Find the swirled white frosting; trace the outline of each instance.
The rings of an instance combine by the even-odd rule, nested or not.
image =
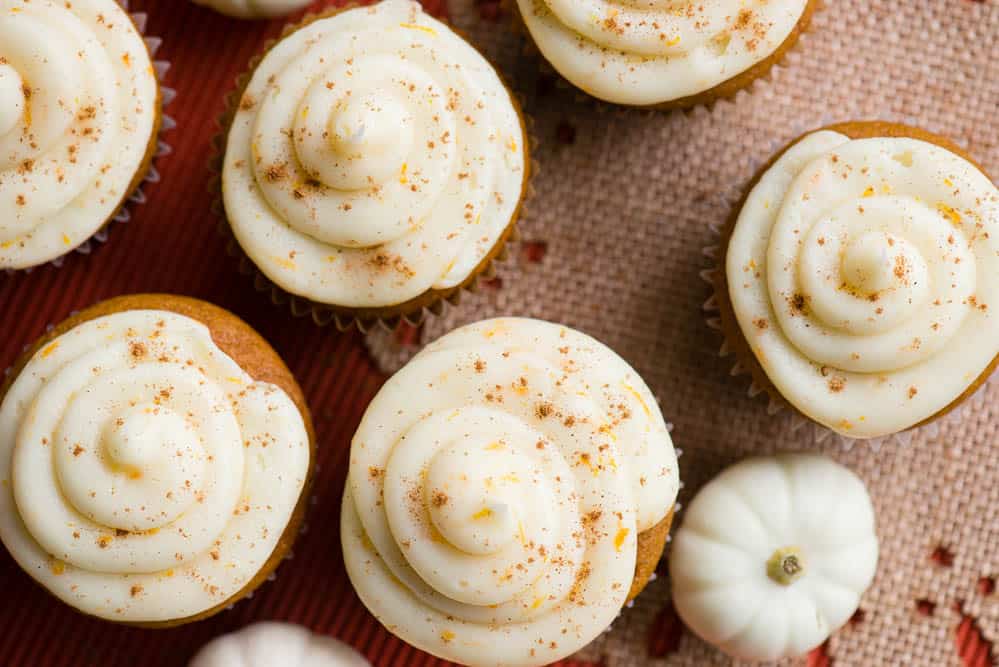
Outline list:
[[[981,171],[964,159],[934,144],[908,138],[851,139],[833,131],[818,131],[797,142],[764,175],[749,196],[730,239],[726,268],[730,296],[741,328],[760,363],[780,393],[807,416],[850,437],[867,438],[899,432],[935,415],[957,399],[987,368],[999,352],[999,191]]]
[[[282,16],[309,5],[312,0],[194,0],[195,3],[214,9],[220,13],[239,18],[266,18]]]
[[[147,49],[133,22],[114,0],[0,0],[0,211],[0,268],[17,269],[39,265],[62,255],[84,242],[113,216],[147,154],[158,111],[158,86]]]
[[[773,54],[790,34],[803,14],[809,0],[589,0],[517,0],[522,18],[541,52],[564,77],[588,94],[613,103],[636,105],[655,105],[703,92],[745,71]]]
[[[521,198],[525,174],[525,137],[518,112],[495,71],[470,45],[409,0],[386,0],[373,6],[344,11],[306,26],[280,41],[259,64],[245,92],[229,134],[223,178],[226,215],[241,246],[259,268],[282,289],[318,302],[349,307],[378,307],[402,303],[427,291],[459,285],[483,261],[509,224]]]
[[[39,350],[16,377],[0,408],[0,538],[16,561],[42,585],[69,604],[89,614],[118,621],[149,622],[183,619],[215,607],[242,589],[268,560],[297,504],[309,468],[310,444],[302,416],[289,396],[274,385],[256,382],[216,346],[204,324],[171,312],[134,309],[81,323]]]
[[[342,518],[343,550],[348,573],[361,599],[383,624],[411,644],[446,659],[474,665],[541,665],[562,658],[588,643],[610,624],[625,602],[635,572],[637,535],[659,522],[673,505],[678,488],[676,457],[657,402],[636,372],[610,349],[580,332],[538,320],[506,318],[483,321],[454,331],[429,346],[387,382],[371,404],[353,440]]]

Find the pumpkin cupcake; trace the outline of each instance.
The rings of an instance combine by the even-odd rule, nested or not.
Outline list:
[[[715,279],[721,326],[729,346],[752,375],[755,386],[818,423],[848,438],[874,438],[896,434],[944,415],[970,396],[989,376],[999,360],[999,191],[972,159],[947,140],[916,128],[881,122],[851,122],[826,128],[797,139],[760,171],[724,235],[721,251],[726,263]]]
[[[471,45],[409,0],[385,0],[381,3],[312,16],[290,30],[253,65],[232,101],[221,178],[225,217],[239,247],[256,269],[260,284],[278,299],[291,294],[293,310],[311,312],[320,324],[335,319],[341,328],[378,321],[392,323],[403,317],[417,321],[425,308],[437,308],[490,269],[511,235],[525,191],[529,169],[527,138],[519,108],[493,68]]]
[[[104,301],[59,324],[24,353],[0,391],[0,539],[16,562],[49,592],[85,614],[133,625],[166,627],[207,617],[249,594],[269,576],[289,550],[303,518],[314,445],[310,418],[300,389],[280,358],[258,334],[233,314],[198,300],[166,295],[136,295]]]
[[[725,0],[638,3],[607,0],[514,0],[518,15],[537,49],[566,80],[593,97],[615,104],[660,109],[689,108],[732,96],[764,75],[782,59],[808,25],[819,0],[775,0],[753,3]]]
[[[676,455],[657,402],[638,374],[613,351],[579,331],[537,320],[502,318],[462,327],[429,345],[386,383],[369,407],[353,440],[341,528],[346,570],[361,600],[390,631],[422,650],[463,664],[543,665],[570,655],[600,635],[648,582],[665,545],[679,484]]]
[[[161,121],[161,92],[148,47],[131,17],[113,0],[5,0],[0,5],[0,208],[5,212],[0,221],[0,269],[27,269],[56,259],[82,245],[111,222],[148,173],[157,148],[157,136]]]

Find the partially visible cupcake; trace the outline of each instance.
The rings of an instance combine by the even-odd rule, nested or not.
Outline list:
[[[544,665],[572,654],[601,634],[648,582],[665,546],[679,484],[676,453],[656,400],[638,374],[612,350],[579,331],[539,320],[504,318],[479,322],[453,331],[427,347],[386,383],[369,407],[353,439],[341,527],[345,566],[360,599],[391,632],[424,651],[463,664]]]
[[[341,326],[419,317],[423,310],[453,297],[487,271],[513,232],[529,173],[527,138],[519,108],[493,68],[471,45],[409,0],[386,0],[374,5],[330,12],[293,28],[260,58],[232,104],[221,179],[225,216],[239,246],[279,298],[285,293],[306,304],[319,322],[335,318]]]
[[[197,4],[209,7],[223,14],[238,18],[250,19],[279,17],[289,14],[310,4],[312,0],[192,0]]]
[[[108,224],[144,178],[154,157],[161,118],[160,90],[148,48],[130,16],[113,0],[7,0],[0,9],[0,211],[0,269],[26,269],[54,260],[81,245]]]
[[[944,415],[972,394],[999,364],[999,191],[970,157],[947,140],[915,128],[880,122],[849,122],[799,137],[760,171],[725,235],[722,252],[725,262],[715,284],[725,338],[759,388],[788,403],[810,419],[849,438],[873,438],[896,434]]]
[[[16,364],[0,393],[0,539],[16,562],[46,590],[83,613],[116,622],[165,628],[209,616],[253,591],[270,575],[290,549],[303,519],[314,444],[310,417],[299,386],[274,350],[250,327],[231,313],[197,300],[167,295],[138,295],[108,300],[67,319],[36,342]]]
[[[622,2],[611,0],[515,0],[518,13],[536,47],[560,74],[579,89],[601,100],[615,104],[663,109],[688,108],[731,96],[768,72],[796,42],[806,28],[819,0],[777,0],[749,3],[733,0],[683,0],[679,2]]]

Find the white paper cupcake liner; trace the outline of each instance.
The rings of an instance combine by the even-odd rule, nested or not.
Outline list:
[[[154,58],[163,41],[160,37],[145,35],[148,18],[146,12],[128,13],[146,45],[160,86],[160,110],[161,122],[156,139],[156,148],[147,172],[141,182],[124,200],[113,216],[85,241],[61,255],[40,265],[21,269],[5,269],[5,274],[30,273],[40,266],[51,265],[60,268],[72,254],[90,254],[98,244],[104,244],[108,239],[113,225],[128,223],[131,219],[130,206],[145,204],[147,199],[142,189],[146,183],[159,183],[160,175],[155,165],[156,160],[171,153],[172,147],[163,140],[163,133],[176,128],[176,120],[165,113],[165,108],[177,97],[177,91],[164,85],[164,78],[171,65],[168,61]],[[117,0],[118,4],[127,12],[130,0]]]
[[[758,384],[740,359],[736,358],[722,327],[717,295],[717,277],[725,258],[721,256],[722,239],[729,217],[713,221],[708,225],[716,243],[703,247],[702,252],[710,265],[699,273],[701,279],[711,287],[711,294],[702,307],[707,326],[718,333],[723,338],[717,353],[722,358],[733,356],[734,360],[729,372],[731,377],[748,376],[747,396],[753,400],[762,394],[767,400],[766,410],[768,415],[786,418],[789,432],[810,445],[836,443],[846,452],[859,443],[877,452],[883,447],[893,445],[908,446],[915,437],[931,440],[937,439],[943,426],[958,422],[967,415],[971,405],[979,401],[986,388],[997,379],[995,372],[973,393],[943,415],[935,417],[927,423],[915,426],[901,432],[869,439],[846,436],[814,421],[805,416],[785,400],[780,399]],[[768,160],[792,141],[809,133],[834,124],[860,120],[854,114],[844,111],[842,115],[827,115],[811,120],[800,120],[789,128],[790,139],[773,139],[765,156],[756,156],[751,161],[745,182],[730,184],[718,193],[719,209],[732,214],[744,196],[749,179],[753,178]],[[932,121],[888,111],[873,115],[869,119],[917,127],[947,138],[962,148],[966,147]]]

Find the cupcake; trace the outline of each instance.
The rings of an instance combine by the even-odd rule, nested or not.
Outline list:
[[[255,65],[232,104],[221,177],[225,217],[237,242],[277,301],[290,294],[296,311],[310,310],[319,323],[336,319],[340,326],[420,318],[422,310],[440,305],[488,271],[513,231],[529,172],[527,137],[518,105],[493,68],[473,47],[410,0],[386,0],[372,6],[333,11],[292,28]]]
[[[285,15],[309,5],[312,0],[194,0],[195,4],[206,6],[226,15],[238,18],[250,19],[263,18],[271,18]]]
[[[819,0],[777,0],[749,3],[728,0],[665,2],[615,2],[608,0],[515,0],[519,16],[536,47],[561,75],[587,94],[609,103],[663,109],[687,108],[729,97],[769,72],[770,68],[781,60],[807,26]]]
[[[610,349],[586,335],[566,327],[531,319],[504,318],[484,321],[455,330],[427,347],[388,381],[370,405],[353,440],[341,522],[344,559],[349,577],[362,601],[389,630],[411,644],[441,658],[466,664],[543,665],[570,655],[600,635],[649,580],[664,548],[679,484],[676,456],[657,402],[638,374]]]
[[[274,350],[244,322],[228,312],[202,301],[169,295],[135,295],[104,301],[59,324],[27,350],[14,367],[0,393],[0,539],[16,562],[50,593],[85,614],[133,625],[167,627],[207,617],[249,594],[271,574],[290,549],[302,521],[314,444],[310,417],[299,386]]]
[[[918,129],[882,122],[849,122],[807,134],[792,143],[759,172],[723,239],[724,268],[717,275],[716,293],[726,340],[758,387],[819,424],[850,438],[886,437],[936,419],[956,407],[985,381],[999,360],[999,190],[970,158],[947,140]]]
[[[85,243],[111,221],[148,172],[157,147],[157,135],[161,120],[160,90],[148,48],[130,16],[113,0],[9,0],[4,5],[0,26],[0,209],[5,212],[0,221],[0,269],[26,269],[54,260]]]

